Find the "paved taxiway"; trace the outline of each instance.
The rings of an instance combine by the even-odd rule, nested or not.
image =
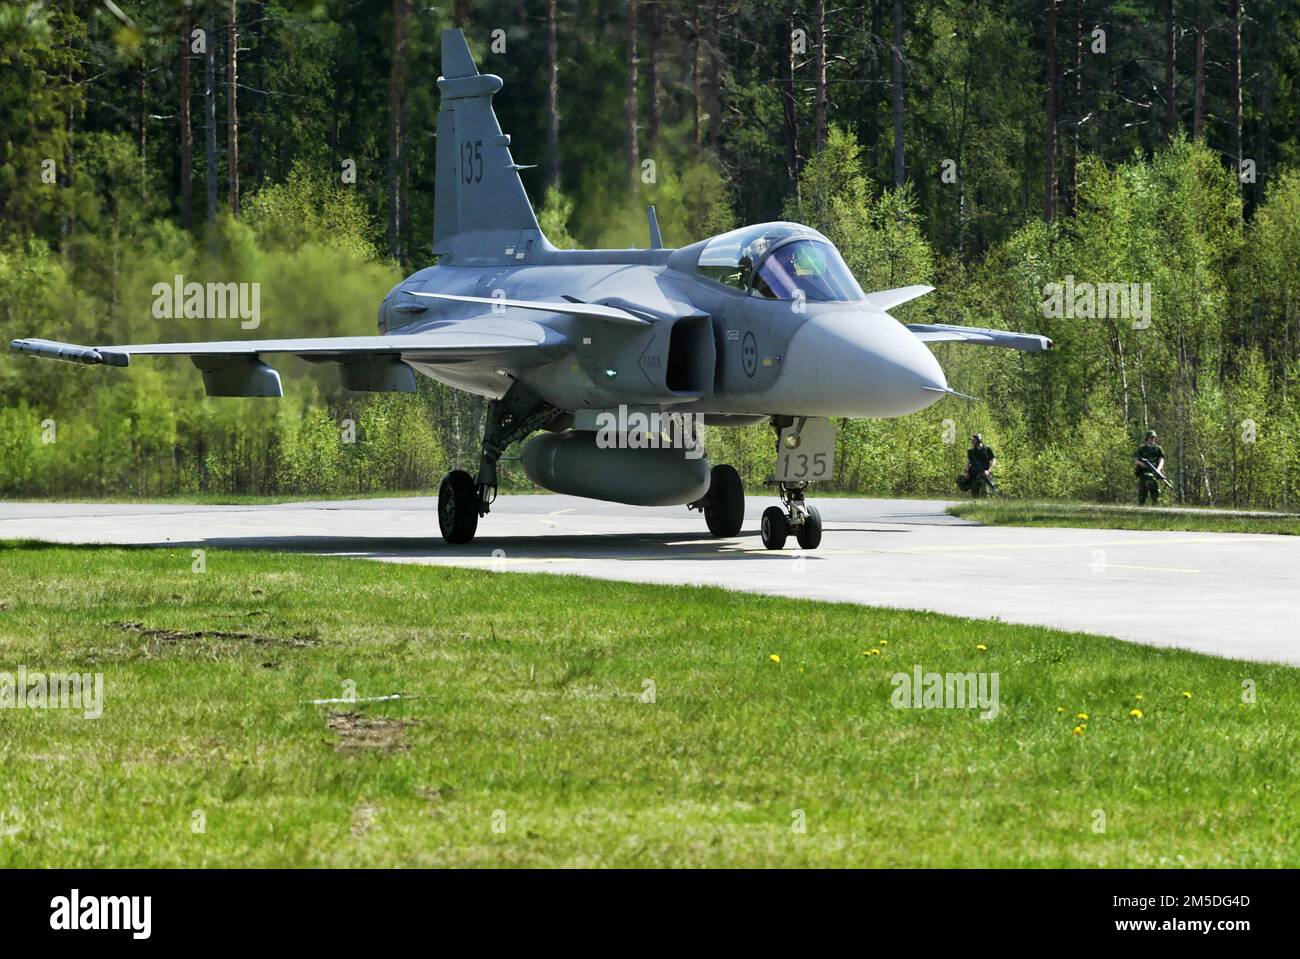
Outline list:
[[[782,552],[765,551],[757,534],[759,514],[776,498],[749,497],[744,533],[733,540],[713,540],[699,514],[680,509],[639,508],[553,495],[502,496],[470,546],[447,547],[438,536],[434,499],[396,498],[254,506],[0,503],[0,539],[30,538],[69,543],[188,544],[217,548],[264,548],[419,563],[445,563],[496,570],[568,573],[643,582],[705,584],[782,595],[918,609],[1081,630],[1159,646],[1177,646],[1231,657],[1300,664],[1300,536],[982,527],[945,515],[943,501],[821,498],[814,501],[823,512],[825,533],[820,549],[801,554],[792,539]]]

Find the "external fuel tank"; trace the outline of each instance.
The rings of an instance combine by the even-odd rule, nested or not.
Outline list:
[[[569,430],[557,433],[542,433],[527,441],[522,450],[522,461],[525,472],[533,482],[554,492],[633,505],[654,506],[682,505],[699,500],[709,490],[710,464],[700,451],[677,448],[600,448],[595,431]]]

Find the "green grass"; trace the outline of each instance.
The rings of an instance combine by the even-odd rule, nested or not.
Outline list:
[[[208,551],[206,573],[194,574],[189,550],[50,547],[0,544],[0,669],[102,671],[106,706],[97,721],[70,710],[0,710],[0,866],[763,865],[1295,866],[1300,863],[1300,672],[1044,629],[726,592],[244,551]],[[925,670],[998,672],[1001,715],[985,721],[970,710],[892,709],[891,673]],[[409,693],[398,702],[320,706],[306,700],[342,696],[348,680],[360,696]],[[1243,681],[1255,683],[1257,702],[1242,704]],[[1078,711],[1090,715],[1083,736],[1072,733]],[[645,680],[655,683],[655,702],[642,701]]]
[[[1244,533],[1300,534],[1300,514],[1208,508],[1184,508],[1173,506],[1145,507],[1045,501],[1026,501],[995,498],[961,503],[948,507],[949,514],[991,525],[1029,526]]]
[[[414,497],[436,497],[439,491],[436,485],[427,489],[411,490],[305,494],[201,493],[158,495],[57,496],[7,497],[0,501],[35,503],[98,503],[123,504],[231,505],[244,506],[291,503]],[[500,494],[509,496],[543,494],[549,491],[533,488],[512,488],[503,486]]]
[[[139,495],[73,496],[8,497],[8,501],[40,503],[48,502],[69,503],[219,505],[271,505],[283,503],[431,496],[437,496],[437,487],[429,490],[374,492],[354,492],[334,494],[257,494],[235,493],[200,493],[157,495]]]

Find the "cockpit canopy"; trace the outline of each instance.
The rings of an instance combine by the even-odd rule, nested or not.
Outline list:
[[[770,299],[799,299],[846,302],[865,299],[865,295],[833,244],[818,232],[802,225],[786,222],[775,222],[735,230],[710,239],[701,252],[697,267],[698,273],[739,290]]]

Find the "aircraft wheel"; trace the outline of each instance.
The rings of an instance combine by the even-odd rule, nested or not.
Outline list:
[[[441,534],[447,544],[464,544],[472,541],[476,531],[478,519],[478,494],[475,480],[465,471],[458,470],[447,473],[440,486],[438,500],[438,515]]]
[[[709,487],[704,508],[704,514],[709,531],[716,537],[734,537],[741,531],[744,515],[744,488],[738,473],[731,465],[723,464],[712,467]]]
[[[776,550],[784,547],[789,531],[786,515],[783,509],[772,505],[763,512],[761,523],[761,536],[764,546],[770,550]]]
[[[812,550],[818,547],[822,538],[822,521],[819,512],[816,507],[808,506],[807,511],[807,517],[796,533],[798,543],[801,548],[807,550]]]

